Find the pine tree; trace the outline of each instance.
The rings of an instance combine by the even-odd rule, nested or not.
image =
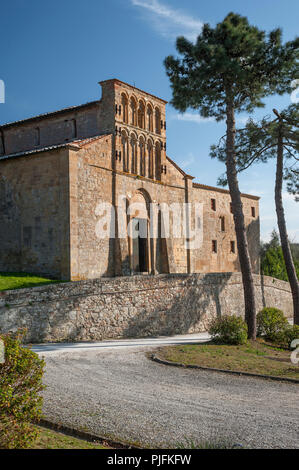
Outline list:
[[[176,43],[177,52],[183,57],[175,58],[171,55],[165,59],[166,72],[170,80],[173,92],[172,105],[183,113],[188,107],[198,110],[203,117],[215,117],[218,122],[226,118],[226,173],[231,199],[243,285],[245,308],[245,318],[248,325],[248,337],[254,340],[256,336],[256,310],[253,278],[242,204],[237,175],[235,144],[235,136],[236,132],[235,119],[236,112],[251,112],[254,108],[263,106],[262,98],[275,93],[291,92],[290,82],[294,78],[297,40],[283,45],[281,41],[281,32],[278,28],[268,34],[249,24],[247,18],[230,12],[224,20],[213,28],[208,24],[204,25],[202,31],[194,44],[183,37],[178,37]]]
[[[276,110],[273,110],[276,118],[272,120],[265,118],[258,122],[254,122],[252,119],[248,121],[245,127],[237,132],[235,145],[237,156],[237,172],[243,171],[254,163],[262,162],[266,162],[270,159],[276,158],[275,195],[275,205],[277,217],[277,221],[281,243],[281,251],[284,259],[285,269],[291,288],[293,300],[294,323],[299,325],[299,285],[295,266],[288,237],[282,195],[283,180],[284,178],[288,181],[290,193],[297,195],[296,187],[299,183],[298,171],[299,133],[298,129],[299,119],[299,105],[293,104],[280,113]],[[225,161],[225,148],[223,144],[217,147],[213,145],[211,153],[212,157],[217,157],[220,161]],[[225,185],[225,178],[221,177],[219,182]],[[290,180],[292,186],[290,189]]]

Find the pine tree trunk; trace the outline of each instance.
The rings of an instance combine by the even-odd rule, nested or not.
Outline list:
[[[280,235],[281,245],[287,273],[292,293],[293,301],[294,320],[294,324],[299,325],[299,285],[288,239],[284,210],[282,200],[283,169],[283,137],[282,122],[279,124],[276,171],[275,194],[275,201],[278,225]]]
[[[226,161],[227,179],[229,187],[232,204],[232,209],[234,220],[238,251],[240,266],[242,277],[244,297],[245,307],[245,320],[248,326],[248,335],[249,339],[256,340],[256,311],[255,294],[252,271],[251,262],[249,253],[243,208],[237,176],[235,146],[235,118],[233,104],[228,101],[226,106],[227,126],[226,153]]]

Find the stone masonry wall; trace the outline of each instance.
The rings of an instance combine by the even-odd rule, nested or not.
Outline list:
[[[101,106],[100,101],[96,101],[88,106],[76,107],[60,112],[38,117],[34,119],[30,119],[4,126],[0,130],[2,137],[0,140],[0,155],[10,154],[60,144],[78,138],[85,138],[93,136],[100,133],[100,129],[99,114]]]
[[[59,149],[37,154],[19,158],[17,162],[13,159],[8,159],[1,162],[0,179],[0,271],[15,272],[33,272],[60,278],[65,280],[69,280],[69,164],[68,149]]]
[[[57,284],[34,288],[0,292],[0,332],[16,331],[20,327],[28,327],[27,342],[46,342],[100,340],[108,338],[129,337],[143,337],[153,335],[164,335],[193,333],[207,330],[210,320],[216,316],[230,313],[241,315],[244,307],[241,279],[241,273],[214,273],[210,274],[173,274],[154,276],[138,276],[91,280]],[[282,309],[289,318],[292,314],[292,304],[290,288],[288,283],[271,278],[254,275],[258,310],[264,306],[274,306]]]

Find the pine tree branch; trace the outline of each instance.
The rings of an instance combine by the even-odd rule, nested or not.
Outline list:
[[[299,158],[294,155],[290,150],[289,147],[284,145],[285,146],[283,146],[286,151],[287,149],[287,151],[291,156],[292,157],[297,161],[299,161]]]
[[[245,170],[250,167],[253,162],[265,151],[270,149],[271,148],[276,147],[276,143],[274,144],[273,144],[265,146],[253,155],[247,162],[245,166],[239,169],[238,168],[238,172],[241,172]]]

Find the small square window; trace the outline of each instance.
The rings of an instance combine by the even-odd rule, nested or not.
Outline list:
[[[255,211],[255,207],[251,207],[251,216],[254,217],[255,217],[256,213]]]
[[[233,213],[232,207],[232,203],[230,203],[230,212]]]
[[[213,253],[217,253],[217,240],[212,240],[212,251]]]
[[[235,253],[235,241],[231,241],[230,244],[230,249],[231,253]]]
[[[216,199],[211,199],[211,209],[214,211],[216,211]]]

